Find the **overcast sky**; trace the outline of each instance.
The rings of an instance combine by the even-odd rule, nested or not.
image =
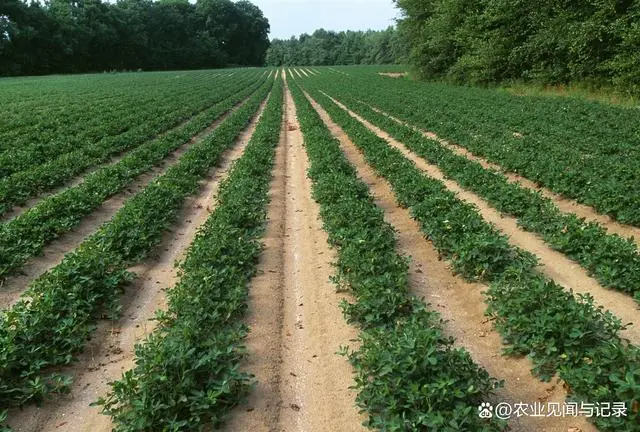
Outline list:
[[[294,35],[298,35],[302,33],[310,33],[319,28],[323,28],[327,30],[364,30],[371,29],[380,30],[394,24],[397,13],[392,0],[249,0],[261,9],[270,22],[271,29],[270,38],[287,39]]]

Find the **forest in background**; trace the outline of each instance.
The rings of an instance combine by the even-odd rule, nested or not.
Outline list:
[[[398,24],[401,37],[408,47],[408,60],[418,77],[424,79],[443,79],[459,83],[484,84],[514,81],[530,81],[548,84],[581,83],[598,86],[611,86],[623,93],[640,95],[640,0],[589,0],[585,1],[553,0],[530,1],[518,0],[394,0],[404,15]]]
[[[214,68],[232,65],[263,66],[268,45],[269,23],[260,9],[248,1],[212,0],[198,0],[194,5],[185,0],[118,0],[117,4],[99,0],[49,0],[43,3],[33,2],[28,4],[20,0],[0,0],[0,75],[35,75],[57,73],[97,72],[108,70],[157,70]]]
[[[305,34],[286,40],[277,39],[273,40],[266,56],[266,63],[270,66],[291,66],[295,65],[308,66],[338,65],[379,64],[391,64],[400,62],[404,55],[404,45],[394,27],[380,31],[346,31],[338,32],[321,29],[317,30],[311,35]]]

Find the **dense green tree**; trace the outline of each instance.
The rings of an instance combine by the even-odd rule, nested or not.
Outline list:
[[[389,27],[386,31],[351,31],[341,32],[327,31],[323,29],[316,30],[312,35],[305,34],[286,40],[273,40],[266,56],[266,64],[275,66],[290,65],[308,65],[312,66],[327,65],[376,64],[392,64],[402,61],[404,54],[404,48],[394,27]]]
[[[510,80],[536,80],[544,83],[591,82],[618,85],[622,90],[637,93],[639,89],[639,44],[640,0],[542,0],[535,2],[520,0],[394,0],[404,15],[398,25],[400,35],[408,47],[408,58],[418,75],[427,78],[444,78],[459,82],[486,83]]]
[[[115,3],[99,0],[54,0],[25,2],[20,0],[0,0],[0,75],[40,74],[113,70],[136,70],[183,69],[217,67],[229,65],[263,65],[268,45],[269,23],[260,10],[248,1],[214,0],[198,0],[195,5],[186,0],[119,0]]]

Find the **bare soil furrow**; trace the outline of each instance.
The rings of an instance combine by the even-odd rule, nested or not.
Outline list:
[[[268,430],[277,430],[279,418],[280,390],[280,365],[282,361],[282,329],[284,324],[283,299],[285,247],[286,167],[288,145],[286,141],[286,124],[283,119],[279,144],[276,151],[267,211],[267,226],[263,241],[264,247],[257,269],[257,274],[251,282],[246,322],[250,329],[246,344],[249,355],[241,368],[254,374],[257,381],[248,398],[246,405],[237,407],[231,414],[229,422],[224,429],[231,431]]]
[[[475,362],[484,368],[493,376],[505,381],[504,388],[500,389],[492,402],[524,403],[547,402],[564,402],[566,393],[560,384],[541,382],[530,374],[532,363],[525,358],[507,357],[500,355],[503,347],[500,335],[493,328],[491,322],[484,314],[486,308],[483,292],[486,286],[476,283],[470,283],[454,275],[446,263],[440,259],[437,251],[430,241],[421,233],[418,223],[412,219],[409,210],[397,206],[392,188],[387,181],[379,177],[366,162],[363,156],[340,127],[332,121],[324,110],[312,100],[314,106],[335,137],[339,139],[342,148],[349,161],[356,167],[359,177],[368,185],[377,205],[384,211],[385,218],[397,231],[397,247],[399,252],[412,257],[410,269],[410,285],[414,294],[425,299],[447,321],[444,327],[447,334],[456,338],[456,345],[469,351]],[[510,422],[513,431],[566,431],[573,427],[584,432],[597,430],[584,419],[523,417]]]
[[[500,166],[474,154],[465,148],[441,138],[434,133],[420,129],[393,116],[376,107],[369,105],[371,109],[381,114],[386,116],[397,123],[410,127],[419,132],[425,137],[436,142],[457,154],[480,164],[483,168],[501,172],[507,179],[511,183],[517,183],[524,187],[537,191],[545,197],[553,201],[562,212],[576,214],[579,218],[584,218],[588,221],[599,223],[611,233],[614,233],[626,238],[633,237],[636,244],[640,247],[640,228],[620,223],[609,216],[598,213],[593,207],[579,203],[573,199],[567,198],[513,172],[506,171]]]
[[[270,238],[260,269],[268,276],[255,281],[251,289],[250,320],[252,332],[257,331],[248,341],[250,371],[262,377],[243,414],[234,415],[229,430],[250,431],[348,431],[365,430],[361,424],[363,420],[355,406],[355,395],[349,388],[353,382],[353,375],[347,359],[336,354],[340,346],[349,344],[357,338],[357,330],[345,323],[339,304],[344,295],[337,294],[328,277],[333,271],[331,264],[335,254],[328,247],[326,234],[321,228],[318,205],[311,199],[311,185],[306,175],[308,164],[292,98],[287,90],[283,147],[274,173],[285,178],[280,200],[270,206],[271,235],[284,235],[284,239]],[[257,327],[263,324],[271,327],[271,339],[279,337],[279,341],[270,344],[268,339],[258,340],[265,330]],[[277,199],[279,180],[275,177],[272,197]],[[278,212],[285,218],[273,224]],[[273,293],[278,283],[281,293]],[[272,294],[275,298],[267,299]]]
[[[637,321],[640,313],[633,298],[621,292],[604,288],[597,280],[589,276],[585,269],[559,252],[552,249],[538,236],[532,233],[525,231],[518,226],[516,218],[501,215],[498,211],[487,204],[483,199],[459,186],[455,181],[446,178],[437,166],[429,163],[409,150],[404,144],[392,138],[389,134],[365,120],[338,102],[339,106],[392,146],[397,149],[427,175],[440,181],[451,191],[457,194],[458,198],[476,206],[483,218],[494,225],[501,231],[508,236],[511,243],[534,254],[539,258],[541,271],[549,277],[564,287],[578,293],[591,294],[598,304],[609,310],[617,316],[625,323],[633,323]],[[621,332],[621,336],[628,339],[635,344],[640,344],[640,326],[631,326],[625,330]]]
[[[99,324],[94,337],[75,365],[64,370],[75,378],[70,394],[40,408],[31,406],[22,411],[11,415],[16,431],[61,431],[65,432],[110,431],[113,426],[109,417],[101,414],[99,408],[88,406],[109,390],[109,382],[119,379],[122,373],[135,365],[135,345],[153,331],[156,322],[152,320],[156,310],[166,308],[165,291],[175,285],[179,278],[175,263],[181,259],[194,239],[199,227],[205,222],[216,206],[216,197],[219,186],[228,175],[233,163],[241,157],[255,129],[266,104],[266,100],[248,126],[237,139],[235,145],[224,153],[220,164],[211,170],[207,179],[202,182],[198,195],[187,199],[175,227],[164,235],[155,255],[129,270],[137,274],[137,278],[120,300],[123,307],[121,318],[115,321],[104,321]]]
[[[211,133],[235,110],[246,102],[248,98],[237,104],[234,108],[217,119],[206,129],[193,137],[187,142],[164,159],[161,164],[155,167],[150,171],[139,176],[123,191],[112,196],[103,202],[101,206],[83,219],[74,229],[62,235],[45,247],[42,254],[27,261],[19,274],[7,277],[2,283],[0,291],[0,308],[8,308],[18,301],[21,294],[31,282],[44,272],[60,263],[66,254],[79,246],[85,238],[94,232],[104,223],[111,219],[124,204],[130,198],[142,190],[155,178],[161,175],[180,159],[182,155],[194,144],[198,142]]]

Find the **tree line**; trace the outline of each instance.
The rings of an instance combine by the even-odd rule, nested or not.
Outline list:
[[[403,45],[394,27],[381,31],[346,31],[338,32],[321,29],[317,30],[311,35],[305,34],[287,40],[277,39],[273,40],[266,56],[266,63],[270,66],[292,66],[296,65],[305,66],[338,65],[369,64],[389,64],[398,63],[403,56]]]
[[[33,1],[28,4],[21,0],[0,0],[0,75],[28,75],[103,71],[108,70],[156,70],[213,68],[231,65],[258,66],[263,64],[268,46],[269,23],[260,9],[248,1],[212,0],[199,0],[193,5],[187,0],[118,0],[116,4],[98,0],[48,0],[44,2]]]
[[[614,86],[625,92],[640,94],[640,0],[589,0],[585,1],[555,0],[528,1],[524,0],[394,0],[404,15],[398,24],[402,39],[408,45],[408,58],[421,78],[442,78],[463,83],[488,83],[515,80],[525,80],[552,83],[584,82]]]

